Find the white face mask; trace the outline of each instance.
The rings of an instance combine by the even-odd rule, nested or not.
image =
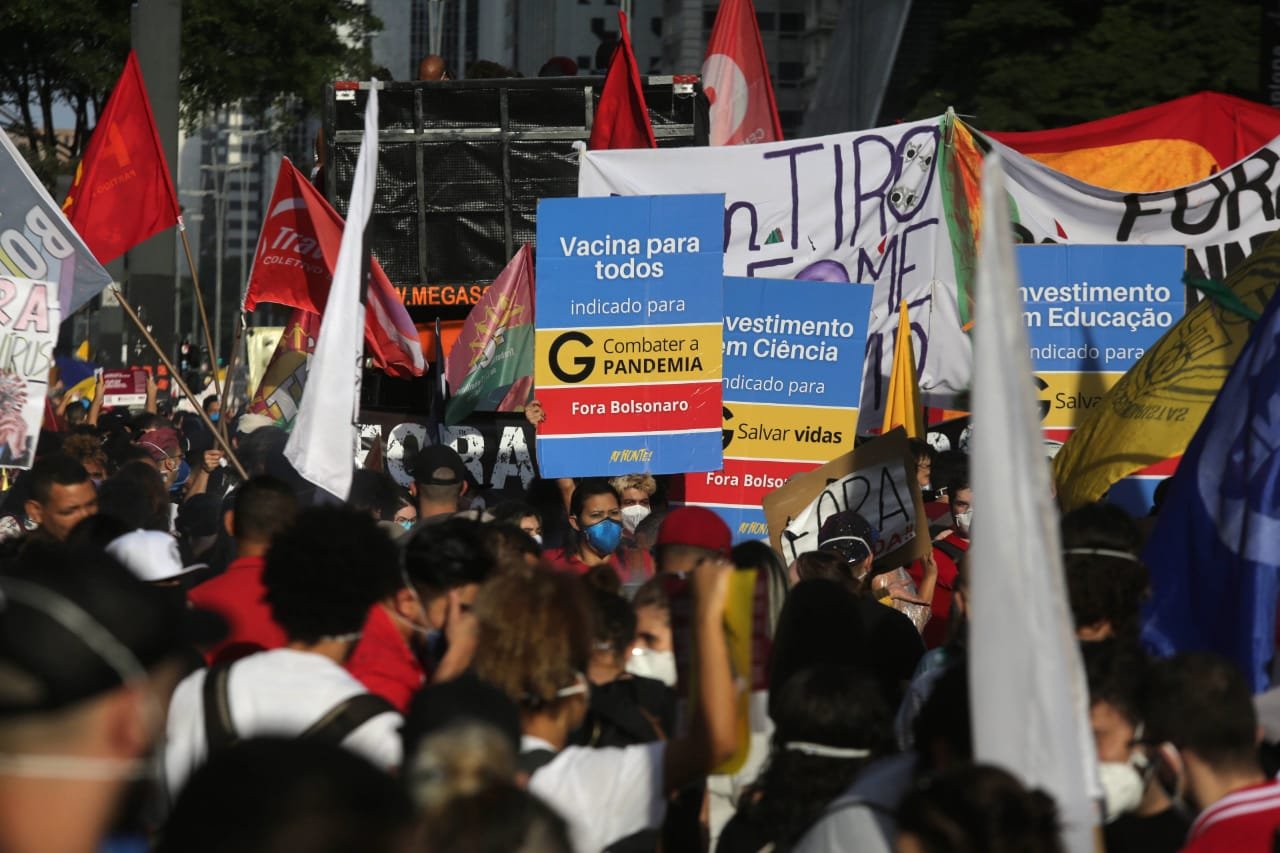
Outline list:
[[[535,534],[530,534],[531,537],[540,547],[543,543],[543,539],[541,534]]]
[[[968,536],[970,532],[970,528],[972,519],[972,510],[968,510],[964,512],[954,514],[955,524],[956,530],[963,535]]]
[[[626,666],[626,671],[633,675],[651,678],[658,680],[670,687],[675,687],[677,679],[676,662],[674,652],[670,651],[661,652],[641,647],[635,647]]]
[[[1110,823],[1126,813],[1136,810],[1141,803],[1147,785],[1138,769],[1131,762],[1099,762],[1099,778],[1104,794],[1105,823]]]
[[[625,531],[629,534],[633,534],[641,521],[650,515],[651,511],[650,508],[639,504],[635,504],[621,509],[622,522]]]

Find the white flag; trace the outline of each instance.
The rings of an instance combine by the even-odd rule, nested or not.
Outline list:
[[[361,300],[361,281],[367,258],[363,242],[363,234],[374,200],[378,158],[377,83],[372,83],[368,92],[363,137],[356,165],[349,206],[331,286],[299,410],[284,455],[304,479],[345,501],[352,484],[361,377],[366,309]]]
[[[969,664],[975,760],[1005,767],[1028,786],[1046,791],[1057,801],[1065,848],[1073,853],[1092,853],[1097,816],[1096,798],[1100,797],[1095,746],[1089,724],[1087,686],[1066,594],[1057,514],[1051,494],[1049,465],[1037,414],[1030,356],[1013,250],[1003,168],[998,154],[986,157],[982,178],[983,219],[975,294],[972,491],[977,509],[971,550]]]

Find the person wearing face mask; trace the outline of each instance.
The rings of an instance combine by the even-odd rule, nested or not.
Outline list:
[[[670,604],[662,579],[656,578],[647,582],[638,589],[631,603],[636,617],[635,637],[625,668],[630,674],[660,681],[667,686],[674,688],[678,679],[670,615]]]
[[[503,690],[520,707],[522,732],[520,766],[529,776],[528,789],[566,817],[576,851],[596,853],[638,833],[657,829],[663,822],[670,795],[729,757],[734,750],[737,719],[730,663],[722,623],[732,564],[725,559],[702,562],[691,576],[691,619],[695,641],[697,700],[691,703],[688,735],[621,748],[595,749],[569,745],[569,735],[585,720],[591,687],[584,672],[590,657],[592,632],[584,585],[563,573],[523,567],[503,572],[484,587],[475,605],[479,630],[475,674]]]
[[[155,784],[148,756],[164,728],[164,709],[185,665],[192,643],[215,640],[220,620],[173,604],[162,591],[144,585],[99,550],[74,550],[44,542],[39,557],[8,568],[0,582],[0,666],[6,674],[0,681],[0,849],[7,851],[87,851],[113,849],[146,849],[145,834],[152,829],[137,809],[129,809],[131,788]]]
[[[217,424],[221,417],[221,402],[216,394],[210,394],[203,402],[203,408],[210,421]]]
[[[1090,721],[1097,747],[1101,782],[1105,797],[1103,814],[1105,847],[1109,853],[1174,853],[1182,847],[1190,821],[1176,809],[1152,773],[1152,766],[1139,743],[1143,729],[1141,707],[1147,664],[1140,648],[1133,644],[1113,640],[1101,642],[1083,642],[1081,646],[1090,696]]]
[[[938,648],[946,641],[958,566],[969,548],[972,516],[972,492],[967,471],[956,471],[947,484],[951,526],[934,537],[932,555],[933,567],[923,560],[916,560],[907,571],[923,594],[927,592],[929,576],[936,565],[936,573],[931,596],[931,615],[922,632],[926,647],[930,649]]]
[[[625,564],[624,582],[634,585],[638,585],[654,575],[654,565],[649,550],[638,546],[637,527],[652,514],[652,500],[657,491],[657,483],[650,474],[633,474],[617,477],[610,481],[620,497],[621,512],[623,528],[623,547],[619,553]]]
[[[620,496],[609,482],[600,478],[586,478],[576,484],[569,504],[569,524],[576,537],[564,549],[548,549],[543,556],[557,568],[575,575],[583,575],[597,565],[608,565],[625,581],[628,572],[621,553],[623,530]]]
[[[475,624],[471,609],[480,588],[495,569],[485,547],[483,529],[478,522],[457,518],[418,528],[405,544],[401,586],[370,608],[362,634],[345,666],[370,692],[382,697],[403,714],[415,693],[424,683],[428,672],[422,660],[433,662],[432,681],[439,682],[458,676],[469,666],[474,652]]]

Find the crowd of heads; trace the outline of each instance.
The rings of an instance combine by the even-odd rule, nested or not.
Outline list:
[[[823,850],[845,837],[904,851],[1061,851],[1061,819],[1051,798],[999,768],[975,763],[967,670],[968,574],[973,496],[965,456],[914,442],[911,455],[935,543],[932,555],[908,565],[883,559],[889,547],[866,516],[845,509],[824,517],[813,548],[787,561],[766,541],[737,541],[715,511],[672,502],[667,479],[644,475],[529,482],[521,492],[490,490],[479,467],[446,445],[429,445],[404,462],[411,479],[402,485],[384,471],[358,470],[345,503],[322,495],[295,474],[282,456],[286,434],[263,416],[226,416],[215,398],[203,405],[247,475],[225,464],[222,445],[198,417],[106,414],[42,438],[36,462],[4,495],[0,560],[0,807],[2,846],[21,849],[42,832],[56,849],[76,849],[75,838],[142,838],[161,851],[703,849],[709,836],[720,850]],[[1275,769],[1280,750],[1260,741],[1254,699],[1234,666],[1205,654],[1153,661],[1140,646],[1141,609],[1150,592],[1142,526],[1115,506],[1095,503],[1061,517],[1064,583],[1087,677],[1109,850],[1134,849],[1132,837],[1184,840],[1192,814]],[[22,805],[73,790],[42,816]]]

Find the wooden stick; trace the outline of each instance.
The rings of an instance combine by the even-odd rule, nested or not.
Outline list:
[[[179,231],[192,279],[194,294],[198,307],[204,335],[212,369],[212,378],[215,394],[222,400],[222,390],[218,375],[218,362],[217,353],[211,333],[207,313],[200,286],[192,252],[183,220],[179,218]],[[193,399],[193,404],[202,409],[204,408]]]
[[[169,371],[174,382],[196,409],[196,414],[200,417],[238,473],[243,479],[248,480],[247,471],[238,459],[228,440],[217,429],[182,378],[167,355],[146,327],[136,312],[116,286],[111,287],[122,308]]]
[[[231,413],[232,401],[230,396],[234,381],[234,373],[238,365],[239,357],[245,325],[245,321],[243,309],[239,309],[236,314],[236,322],[233,340],[233,347],[228,362],[225,387],[228,394],[222,403],[223,417],[218,421],[225,437],[227,427],[226,425]]]

